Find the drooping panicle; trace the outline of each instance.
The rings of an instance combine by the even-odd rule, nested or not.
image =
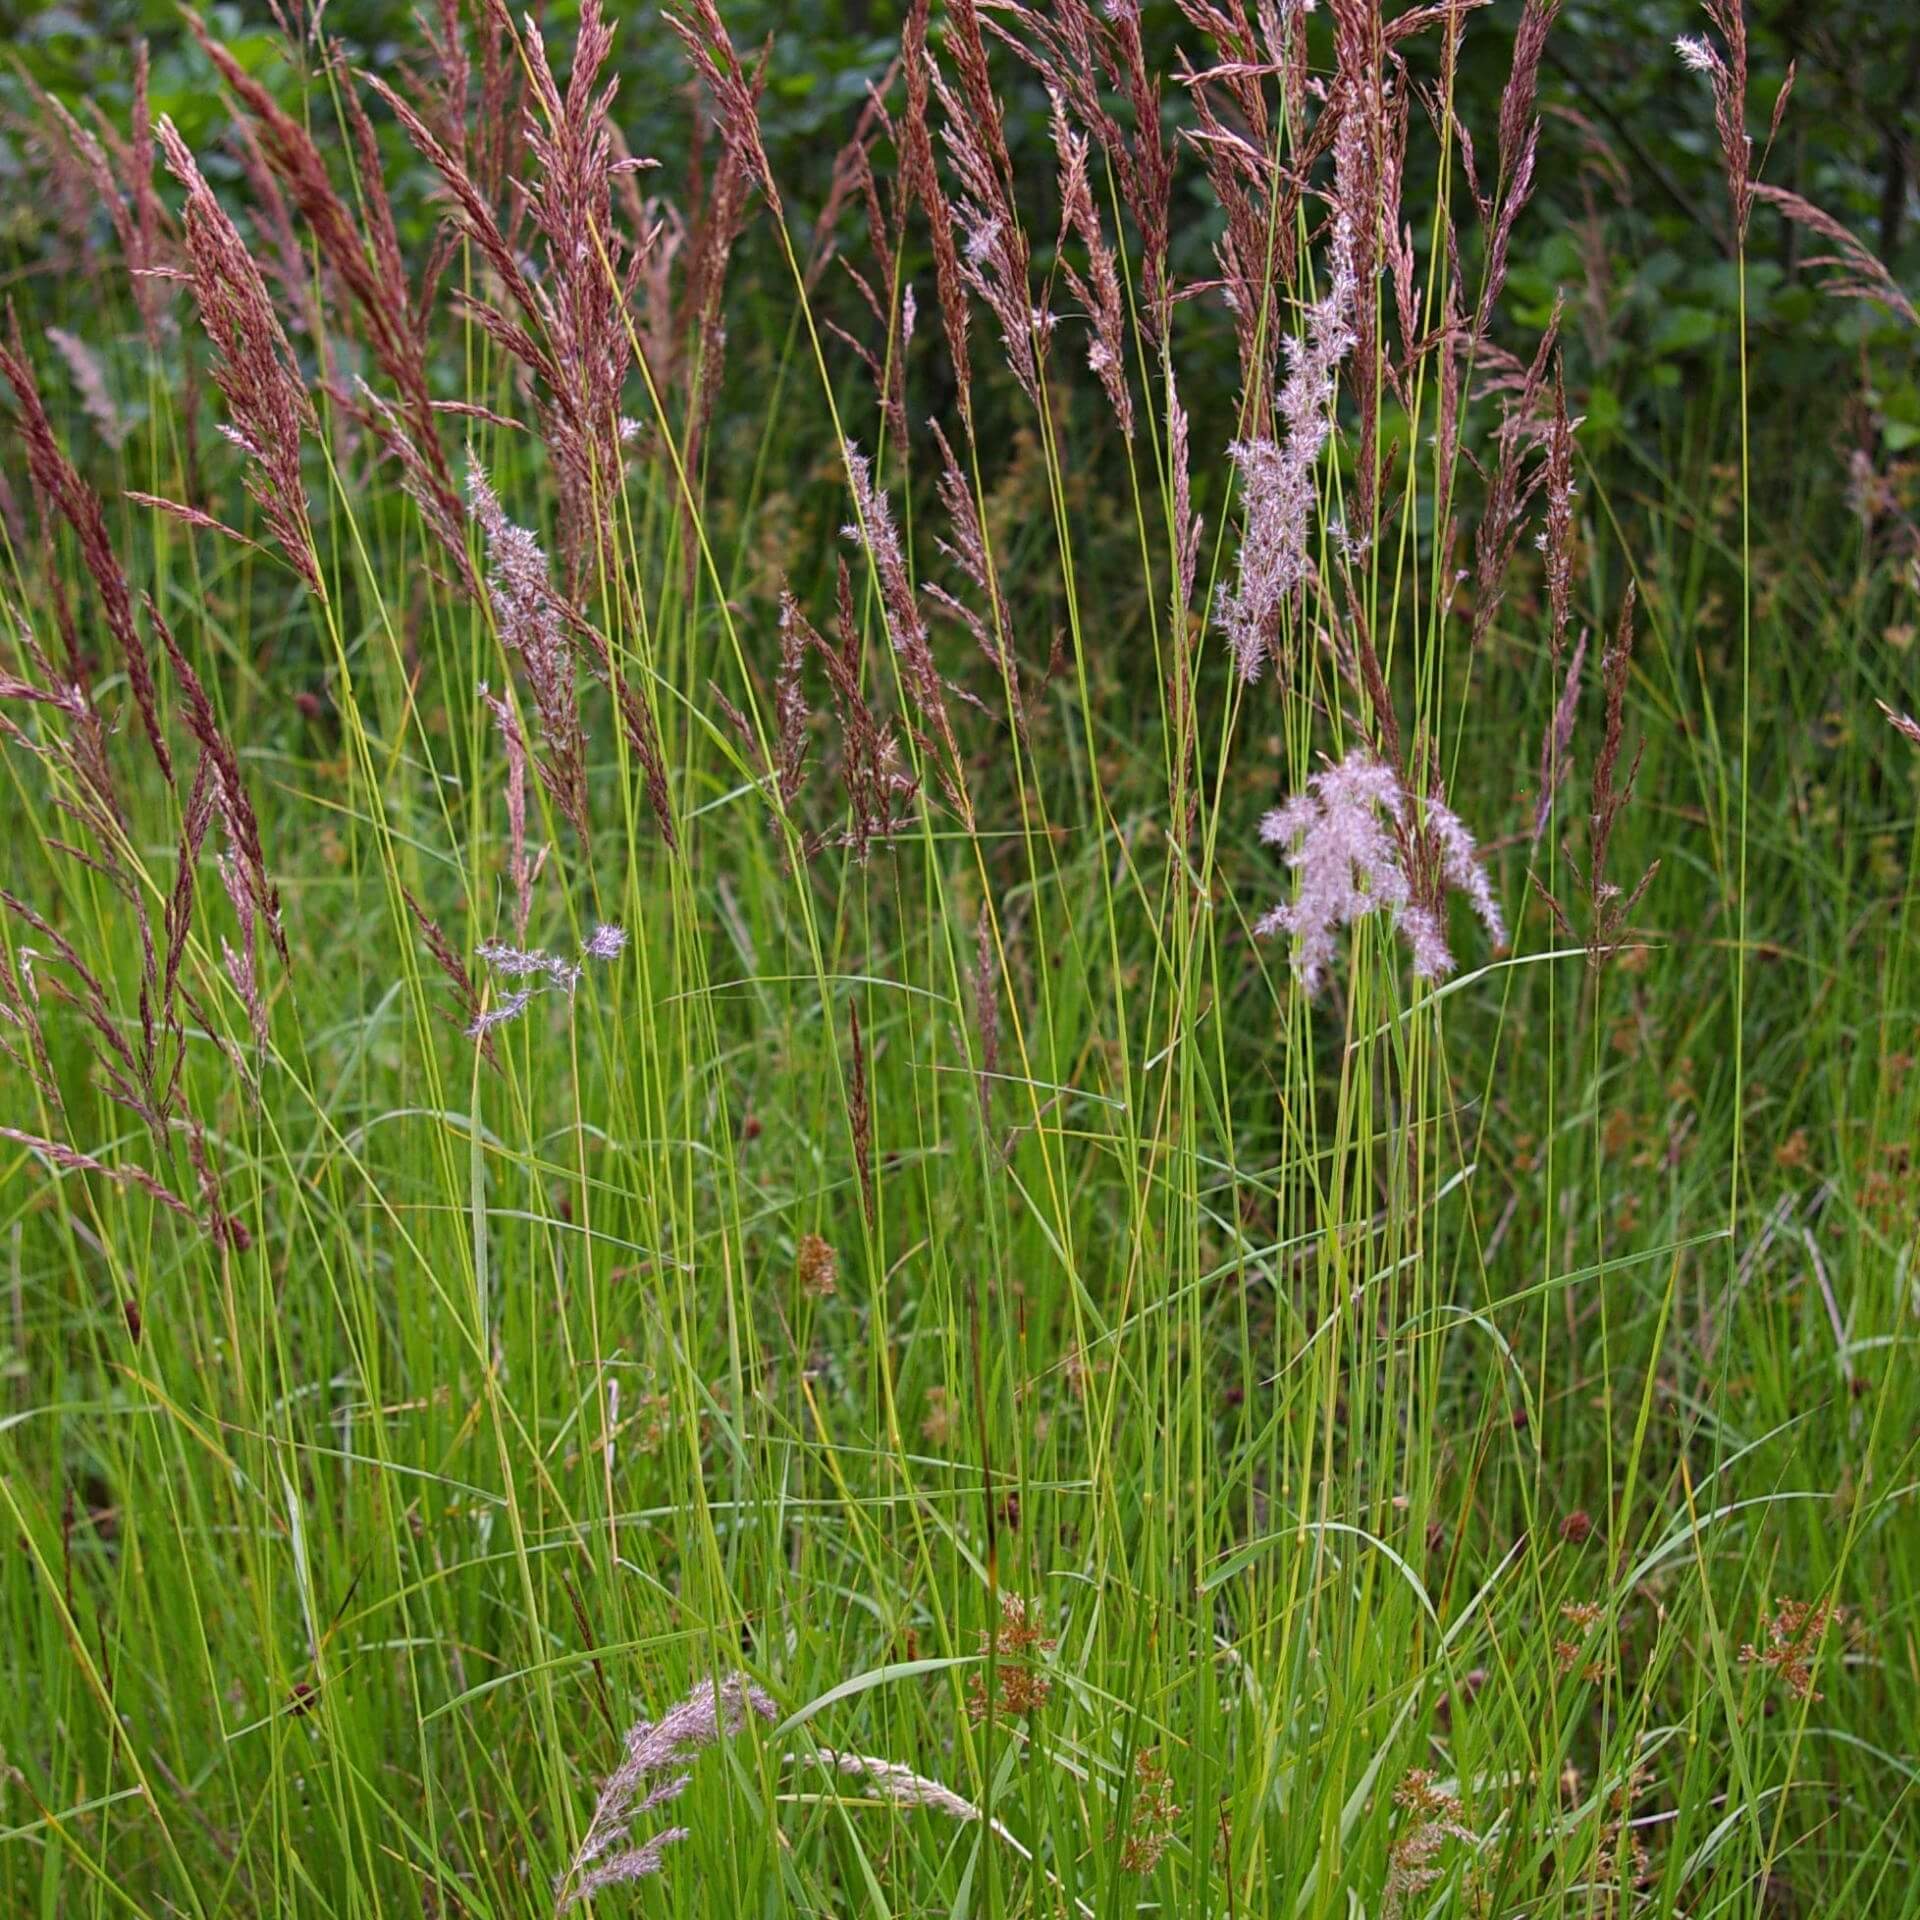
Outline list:
[[[1485,640],[1504,601],[1511,564],[1522,536],[1528,506],[1550,474],[1552,428],[1548,428],[1549,460],[1528,460],[1541,435],[1542,398],[1558,330],[1558,305],[1530,363],[1507,379],[1512,390],[1496,434],[1497,452],[1487,484],[1486,497],[1475,535],[1474,587],[1470,623],[1470,645],[1476,649]],[[1571,490],[1570,465],[1564,483]]]
[[[1915,330],[1920,332],[1920,309],[1881,259],[1838,219],[1791,190],[1757,180],[1752,183],[1752,197],[1780,213],[1784,218],[1828,243],[1835,251],[1810,257],[1801,264],[1828,272],[1821,290],[1833,297],[1866,301],[1883,306]]]
[[[250,908],[243,927],[250,934],[253,915],[262,921],[283,965],[290,964],[278,893],[268,874],[258,822],[241,770],[236,749],[223,731],[209,695],[150,595],[144,601],[146,613],[180,684],[185,722],[214,771],[214,800],[231,845]]]
[[[1506,282],[1511,239],[1520,215],[1531,197],[1535,181],[1539,134],[1537,106],[1538,73],[1561,0],[1526,0],[1516,32],[1509,77],[1503,92],[1499,122],[1500,177],[1487,216],[1486,265],[1476,317],[1476,335],[1484,340],[1490,332],[1493,314]]]
[[[960,415],[970,435],[973,423],[969,312],[966,281],[956,237],[956,218],[938,174],[930,115],[932,57],[928,46],[929,0],[910,0],[902,47],[907,99],[902,124],[902,171],[908,188],[927,216],[938,300]]]
[[[765,198],[776,220],[784,218],[783,204],[759,126],[760,76],[746,73],[713,0],[684,0],[666,16],[718,105],[723,143],[735,153]]]
[[[1032,298],[1030,248],[1016,205],[1012,164],[1005,137],[1002,109],[992,87],[975,0],[951,0],[947,51],[955,70],[951,81],[930,50],[925,57],[927,76],[944,112],[941,139],[960,186],[952,211],[961,239],[958,260],[959,280],[994,314],[1007,363],[1030,401],[1039,406],[1041,364],[1056,318]]]
[[[1405,806],[1395,774],[1358,748],[1339,763],[1309,777],[1306,791],[1265,815],[1259,828],[1263,842],[1287,848],[1287,863],[1299,878],[1293,901],[1274,908],[1256,924],[1255,933],[1264,937],[1283,932],[1294,937],[1291,961],[1295,976],[1310,994],[1317,992],[1335,956],[1337,931],[1375,911],[1397,913],[1409,903],[1409,888],[1392,829],[1404,823]]]
[[[875,480],[871,460],[849,440],[842,450],[856,517],[843,528],[845,539],[865,550],[878,584],[888,637],[900,661],[903,680],[926,726],[951,756],[956,750],[943,687],[887,493]]]
[[[818,655],[825,671],[841,737],[840,773],[850,808],[850,823],[842,838],[857,860],[866,862],[875,843],[890,838],[903,824],[919,787],[901,752],[890,720],[874,708],[861,672],[862,644],[854,607],[850,573],[843,558],[837,568],[835,641],[829,641],[806,620],[790,590],[782,590],[782,635],[792,634]],[[804,838],[802,851],[810,858],[818,843]]]
[[[963,624],[989,663],[1008,680],[1017,719],[1024,724],[1018,667],[1012,652],[1012,621],[974,491],[938,421],[928,422],[942,459],[937,491],[948,518],[948,536],[935,538],[939,550],[986,602],[983,613],[935,583],[922,583],[926,596]]]
[[[505,305],[470,298],[464,303],[477,324],[534,378],[541,434],[554,463],[559,549],[570,591],[578,595],[603,572],[616,549],[613,515],[621,474],[622,390],[633,361],[628,315],[662,229],[658,222],[629,234],[614,217],[614,190],[654,162],[626,154],[610,118],[616,87],[600,77],[612,50],[612,31],[595,0],[583,5],[566,86],[557,81],[541,35],[531,23],[518,40],[514,62],[524,66],[531,103],[521,130],[533,165],[517,201],[541,239],[538,263],[523,250],[461,153],[432,128],[419,108],[374,75],[363,76],[391,107],[411,141],[441,175],[463,230],[494,273]]]
[[[1139,232],[1139,317],[1147,340],[1158,343],[1166,333],[1172,294],[1168,265],[1173,164],[1165,142],[1159,82],[1147,67],[1137,0],[1110,0],[1098,9],[1088,0],[1059,0],[1042,10],[1014,0],[996,0],[986,26],[1028,63],[1112,166],[1122,202]],[[1106,103],[1102,82],[1129,104],[1132,125],[1124,128]]]
[[[622,1762],[604,1782],[585,1836],[555,1886],[557,1910],[563,1912],[608,1887],[650,1877],[661,1872],[666,1850],[688,1835],[685,1827],[667,1827],[634,1844],[630,1831],[636,1819],[676,1800],[691,1781],[690,1766],[703,1752],[740,1735],[750,1715],[768,1723],[778,1717],[773,1701],[760,1689],[736,1674],[699,1681],[689,1695],[655,1721],[642,1719],[626,1732]]]
[[[415,295],[409,284],[377,140],[348,76],[341,72],[337,91],[355,153],[359,219],[332,184],[325,158],[310,131],[193,16],[188,17],[203,50],[252,120],[247,134],[267,169],[280,181],[312,234],[329,280],[350,297],[374,359],[400,396],[397,409],[382,399],[370,418],[398,456],[403,474],[437,536],[456,553],[464,549],[448,532],[460,524],[459,494],[437,432],[428,371],[430,310],[435,271],[430,267]]]
[[[1491,879],[1477,855],[1475,839],[1457,813],[1447,804],[1437,776],[1417,807],[1409,805],[1407,838],[1413,899],[1402,921],[1411,924],[1417,914],[1425,919],[1425,928],[1407,925],[1418,978],[1437,980],[1452,972],[1454,963],[1444,937],[1444,906],[1450,891],[1461,892],[1495,948],[1505,946],[1507,935],[1503,916],[1493,893]]]
[[[526,127],[527,150],[538,172],[525,193],[528,216],[542,239],[546,333],[559,378],[542,410],[542,430],[553,458],[560,503],[558,531],[567,580],[576,596],[605,571],[616,548],[612,504],[620,492],[621,396],[632,362],[633,336],[626,319],[650,245],[650,234],[627,235],[614,217],[615,184],[656,164],[617,147],[611,116],[619,82],[601,79],[615,38],[597,0],[583,0],[565,90],[555,78],[542,35],[530,25],[524,36],[531,104]]]

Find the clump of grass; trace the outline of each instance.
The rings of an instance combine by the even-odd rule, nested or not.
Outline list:
[[[0,923],[4,1065],[0,1602],[22,1653],[4,1703],[0,1909],[542,1913],[654,1881],[690,1911],[1419,1912],[1449,1896],[1489,1913],[1740,1908],[1791,1876],[1810,1904],[1898,1912],[1915,1711],[1892,1655],[1831,1662],[1838,1592],[1893,1619],[1912,1582],[1910,1288],[1912,770],[1869,639],[1908,587],[1881,509],[1831,515],[1857,547],[1842,578],[1799,488],[1770,597],[1755,596],[1754,529],[1786,514],[1733,401],[1704,386],[1679,452],[1590,448],[1555,316],[1506,295],[1536,189],[1557,8],[1111,6],[913,5],[815,207],[781,172],[760,108],[787,68],[739,51],[712,0],[689,0],[656,47],[683,140],[631,153],[602,9],[565,25],[437,6],[409,65],[374,79],[322,11],[245,47],[196,30],[239,154],[149,124],[143,54],[124,129],[47,104],[49,153],[105,205],[114,240],[82,284],[34,283],[0,361],[10,401],[0,749],[15,800]],[[1736,263],[1772,214],[1826,238],[1835,290],[1911,318],[1901,287],[1830,217],[1760,177],[1742,14],[1719,3],[1686,57],[1711,83]],[[621,1738],[614,1699],[690,1669],[712,1677]],[[604,1736],[620,1753],[576,1844],[577,1776]],[[1505,72],[1493,125],[1467,128],[1468,62]]]

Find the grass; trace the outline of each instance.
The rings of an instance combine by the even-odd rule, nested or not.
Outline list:
[[[116,451],[41,367],[62,442],[99,482],[119,560],[205,682],[257,814],[290,958],[213,883],[221,827],[191,834],[191,702],[156,644],[168,787],[144,745],[73,531],[17,516],[0,578],[9,615],[58,658],[51,580],[104,656],[89,701],[125,822],[90,809],[69,710],[11,697],[0,1912],[25,1915],[543,1915],[554,1905],[628,1724],[741,1674],[774,1716],[748,1715],[690,1765],[663,1871],[593,1903],[636,1913],[1905,1915],[1919,1911],[1913,1072],[1916,759],[1873,707],[1902,697],[1884,633],[1911,617],[1883,535],[1844,526],[1828,483],[1754,488],[1747,540],[1746,407],[1708,401],[1684,448],[1580,466],[1573,623],[1596,634],[1572,770],[1537,852],[1528,848],[1565,639],[1521,541],[1505,600],[1479,646],[1432,537],[1435,499],[1474,491],[1466,466],[1421,463],[1443,416],[1437,359],[1417,357],[1396,417],[1376,381],[1380,507],[1352,597],[1325,515],[1366,497],[1353,401],[1321,467],[1314,583],[1282,628],[1288,677],[1237,679],[1206,614],[1241,537],[1220,447],[1260,425],[1258,382],[1209,400],[1195,384],[1195,491],[1209,522],[1191,600],[1174,583],[1173,397],[1125,261],[1138,424],[1125,444],[1065,348],[1045,360],[1046,407],[1000,392],[990,318],[976,307],[979,432],[960,433],[924,279],[910,410],[944,414],[1012,634],[938,552],[931,445],[901,455],[831,294],[770,246],[709,429],[700,429],[697,302],[678,307],[686,365],[648,358],[623,387],[643,430],[594,523],[610,539],[575,597],[660,735],[670,846],[648,793],[646,727],[622,726],[582,646],[590,838],[535,776],[531,942],[569,956],[603,922],[631,937],[477,1046],[409,901],[496,1003],[482,942],[515,937],[506,762],[483,680],[542,750],[525,655],[502,657],[500,596],[466,594],[368,435],[328,394],[303,442],[318,587],[127,494],[201,500],[196,462],[219,463],[221,515],[273,545],[122,281],[86,327],[119,405],[143,417]],[[1251,936],[1290,881],[1256,824],[1356,736],[1384,751],[1375,689],[1317,631],[1375,634],[1407,740],[1431,742],[1511,929],[1497,953],[1463,911],[1449,922],[1460,971],[1436,989],[1376,915],[1316,1000]],[[876,448],[915,580],[931,575],[966,599],[1015,673],[932,627],[952,746],[899,643],[879,527],[837,543],[841,442]],[[1637,637],[1609,872],[1658,870],[1612,954],[1589,955],[1587,784],[1604,734],[1597,659],[1631,581]],[[185,832],[180,1091],[158,1126],[109,1097],[85,977],[120,1043],[138,1049],[146,919],[163,952]],[[780,741],[777,580],[825,632],[847,560],[859,698],[840,710],[810,654],[807,781],[770,794]],[[846,728],[887,724],[918,791],[867,859],[844,845]],[[563,566],[554,463],[508,425],[470,416],[473,453]],[[507,351],[451,307],[435,322],[438,376],[509,421],[533,418]],[[1276,194],[1266,243],[1325,273],[1318,219]],[[330,349],[371,366],[321,254],[307,258]],[[875,274],[892,359],[906,268]],[[1182,307],[1182,343],[1226,336],[1218,305]],[[1444,311],[1447,248],[1422,240],[1429,311]],[[261,1026],[222,941],[253,951]],[[1096,152],[1095,194],[1111,224],[1119,190]],[[305,97],[316,126],[337,111],[322,75]],[[491,297],[476,249],[450,278]]]

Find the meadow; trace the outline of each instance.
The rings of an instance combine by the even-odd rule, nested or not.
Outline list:
[[[22,124],[65,255],[13,274],[0,366],[0,1534],[0,1915],[63,1916],[1308,1916],[1920,1915],[1920,1173],[1916,436],[1882,429],[1920,318],[1865,238],[1783,177],[1796,104],[1730,0],[1653,46],[1717,195],[1706,253],[1728,301],[1660,410],[1566,373],[1585,295],[1539,284],[1530,235],[1557,5],[923,0],[800,182],[764,133],[769,74],[807,65],[804,9],[764,51],[704,0],[680,0],[645,100],[612,85],[613,13],[439,0],[375,59],[305,8],[186,22],[201,120],[154,108],[141,47],[126,104],[28,89]],[[1783,233],[1807,306],[1851,326],[1854,391],[1777,408]]]

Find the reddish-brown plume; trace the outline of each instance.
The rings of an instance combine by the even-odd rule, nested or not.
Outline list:
[[[1487,485],[1487,497],[1475,539],[1475,570],[1471,642],[1476,648],[1486,637],[1504,599],[1508,574],[1524,527],[1527,506],[1549,476],[1546,462],[1527,463],[1526,455],[1538,437],[1548,371],[1557,336],[1557,309],[1530,363],[1512,374],[1513,391],[1497,433],[1498,449]]]
[[[849,1050],[847,1084],[848,1116],[864,1211],[870,1230],[876,1222],[872,1162],[871,1113],[868,1089],[866,1058],[858,1007],[849,1005]]]
[[[890,722],[872,708],[861,674],[861,638],[854,609],[850,574],[843,560],[839,565],[836,625],[838,645],[830,643],[808,622],[790,591],[783,591],[781,604],[782,680],[799,668],[788,664],[792,647],[817,652],[825,669],[841,737],[841,776],[850,808],[850,823],[842,842],[864,863],[875,843],[893,836],[907,821],[918,786],[901,753]],[[789,723],[784,705],[781,711],[781,766],[791,765],[797,780],[799,764],[787,742]],[[810,857],[818,843],[811,836],[803,840],[803,851]]]
[[[17,429],[24,444],[32,481],[48,508],[71,526],[84,564],[98,591],[104,620],[119,647],[143,725],[158,764],[169,781],[173,778],[172,762],[159,717],[155,687],[146,650],[135,625],[131,591],[110,544],[102,503],[64,454],[56,441],[16,327],[11,345],[0,344],[0,372],[12,387],[18,402]],[[84,688],[88,677],[84,660],[69,638],[69,677]]]
[[[193,290],[203,325],[219,356],[214,377],[232,416],[225,432],[247,457],[247,485],[286,558],[316,594],[324,594],[301,475],[301,436],[314,420],[300,372],[258,266],[170,119],[162,119],[158,133],[169,170],[186,190],[186,235]]]
[[[129,135],[123,139],[96,107],[97,131],[82,126],[56,98],[34,89],[36,102],[88,184],[96,204],[106,209],[130,277],[134,299],[150,347],[161,347],[170,319],[167,310],[171,259],[167,218],[153,184],[153,142],[149,106],[149,51],[143,39],[135,51]]]
[[[940,180],[934,153],[929,112],[931,54],[927,44],[929,0],[911,0],[903,42],[907,97],[903,124],[903,176],[910,192],[927,216],[939,304],[960,415],[969,435],[972,431],[972,392],[967,293],[955,231],[955,220]]]
[[[1055,321],[1052,315],[1034,302],[1030,279],[1030,248],[1017,211],[1012,163],[1005,139],[1002,111],[993,90],[974,0],[952,0],[947,47],[956,75],[951,83],[929,51],[925,59],[927,76],[945,114],[941,137],[961,190],[951,212],[963,239],[958,258],[959,279],[995,316],[1007,362],[1030,401],[1039,406],[1041,365]]]
[[[1100,13],[1086,0],[1061,0],[1043,12],[1011,0],[999,0],[988,29],[1007,42],[1063,101],[1114,171],[1121,198],[1139,233],[1140,319],[1149,341],[1163,338],[1170,316],[1171,286],[1167,263],[1173,164],[1164,139],[1159,81],[1148,70],[1135,0],[1115,0]],[[1134,123],[1130,134],[1107,107],[1101,82],[1127,100]]]
[[[239,861],[239,874],[249,906],[265,924],[270,939],[284,966],[290,963],[281,917],[279,895],[267,872],[258,821],[245,784],[236,751],[223,732],[207,692],[150,595],[144,602],[149,621],[159,638],[180,685],[185,722],[214,771],[214,802]]]
[[[1125,303],[1114,250],[1107,244],[1088,181],[1089,139],[1070,128],[1061,95],[1053,96],[1052,136],[1059,160],[1062,224],[1058,253],[1062,273],[1084,312],[1091,333],[1087,363],[1101,383],[1123,433],[1131,438],[1134,430],[1133,400],[1125,371]],[[1086,250],[1088,265],[1084,277],[1067,256],[1065,243],[1070,233],[1078,235]]]
[[[1482,213],[1487,229],[1487,256],[1476,320],[1476,335],[1486,337],[1507,276],[1511,236],[1534,188],[1539,134],[1537,103],[1538,71],[1561,0],[1527,0],[1516,34],[1513,58],[1502,101],[1499,123],[1499,181]]]
[[[458,491],[436,431],[427,370],[428,328],[437,270],[445,254],[436,250],[416,297],[411,293],[374,132],[343,73],[338,88],[353,145],[365,232],[332,183],[324,157],[307,129],[283,110],[269,91],[190,15],[190,23],[205,52],[253,121],[247,133],[311,230],[328,274],[352,298],[375,361],[399,393],[399,410],[383,408],[372,420],[385,439],[403,440],[402,469],[439,533],[460,521]]]
[[[559,543],[570,584],[577,592],[606,571],[614,548],[613,505],[620,488],[622,419],[618,402],[633,357],[626,317],[660,228],[630,238],[613,218],[613,190],[625,177],[654,164],[618,149],[610,117],[616,86],[600,79],[613,42],[597,0],[586,0],[566,88],[559,87],[538,32],[528,31],[522,45],[533,103],[526,138],[538,171],[522,190],[522,202],[542,241],[543,270],[537,282],[460,153],[434,132],[419,109],[375,76],[364,76],[395,113],[411,140],[442,176],[463,231],[491,268],[515,313],[485,300],[467,303],[476,323],[538,381],[541,431],[554,463],[559,502]]]

